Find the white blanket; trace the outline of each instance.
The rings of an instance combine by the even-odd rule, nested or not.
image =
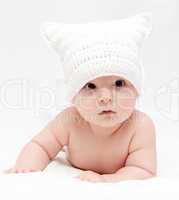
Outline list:
[[[121,182],[109,183],[105,182],[95,183],[80,180],[75,178],[82,170],[70,166],[65,157],[65,153],[61,152],[56,158],[43,172],[39,172],[14,174],[0,174],[0,197],[5,200],[16,199],[20,200],[45,199],[62,199],[68,200],[75,199],[84,200],[101,199],[103,200],[108,199],[112,200],[113,199],[135,199],[139,200],[148,199],[155,199],[159,198],[164,199],[179,199],[179,193],[178,189],[179,185],[179,179],[159,177],[143,180],[129,180]]]
[[[85,181],[80,180],[75,178],[82,170],[72,167],[68,162],[66,158],[66,154],[61,151],[54,161],[50,163],[46,169],[42,172],[25,173],[13,174],[0,174],[0,198],[7,200],[16,199],[20,200],[45,199],[62,199],[69,200],[73,199],[84,200],[82,199],[88,200],[97,199],[108,200],[125,199],[125,200],[132,199],[140,200],[157,199],[159,198],[164,199],[174,199],[178,200],[179,196],[179,179],[159,177],[152,178],[144,180],[127,180],[127,181],[111,183],[107,182],[100,182],[96,183]]]

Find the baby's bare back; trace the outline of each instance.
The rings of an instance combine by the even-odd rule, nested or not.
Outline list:
[[[101,174],[113,173],[125,165],[125,161],[128,155],[128,153],[130,142],[135,130],[135,121],[132,113],[130,118],[124,122],[118,131],[114,135],[107,137],[99,137],[102,133],[97,136],[94,135],[91,130],[88,123],[82,119],[78,112],[73,109],[72,113],[75,113],[77,121],[73,121],[70,127],[69,134],[69,138],[67,148],[67,158],[72,166],[85,170],[91,170]]]

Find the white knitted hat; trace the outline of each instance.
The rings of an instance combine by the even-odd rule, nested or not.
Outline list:
[[[43,38],[47,41],[48,46],[56,51],[60,57],[61,62],[63,69],[66,85],[67,98],[70,102],[76,93],[88,82],[100,76],[111,75],[118,75],[130,81],[134,86],[140,95],[142,92],[144,73],[140,53],[141,46],[143,42],[150,34],[152,30],[151,16],[151,12],[143,12],[131,17],[115,20],[102,21],[73,24],[57,22],[43,22],[40,29]]]

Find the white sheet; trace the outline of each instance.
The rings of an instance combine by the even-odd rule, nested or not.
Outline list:
[[[113,183],[94,183],[86,181],[81,181],[80,179],[76,179],[75,176],[79,174],[82,170],[73,167],[69,165],[68,161],[66,160],[65,153],[61,152],[56,159],[42,172],[25,173],[17,174],[0,174],[0,198],[7,200],[14,199],[24,200],[45,199],[62,199],[69,200],[73,199],[84,200],[98,199],[107,200],[120,199],[124,198],[125,200],[132,199],[140,200],[157,199],[159,198],[164,199],[170,199],[174,200],[179,198],[179,193],[178,189],[179,183],[179,179],[159,177],[143,180],[130,180],[121,182]]]
[[[10,200],[11,199],[27,200],[38,199],[63,199],[67,200],[76,199],[82,200],[83,199],[87,200],[96,199],[101,199],[103,200],[108,199],[113,200],[124,198],[125,200],[132,199],[139,199],[143,200],[152,199],[167,199],[178,200],[179,193],[178,190],[178,181],[161,178],[155,178],[148,180],[141,181],[137,180],[127,181],[115,183],[95,183],[80,181],[70,177],[60,176],[48,173],[33,173],[32,175],[26,174],[6,176],[1,177],[1,185],[0,185],[2,189],[0,195],[2,199]]]

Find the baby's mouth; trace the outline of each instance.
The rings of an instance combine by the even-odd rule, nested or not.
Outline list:
[[[103,111],[99,113],[99,115],[108,114],[112,114],[117,113],[111,110],[103,110]]]

